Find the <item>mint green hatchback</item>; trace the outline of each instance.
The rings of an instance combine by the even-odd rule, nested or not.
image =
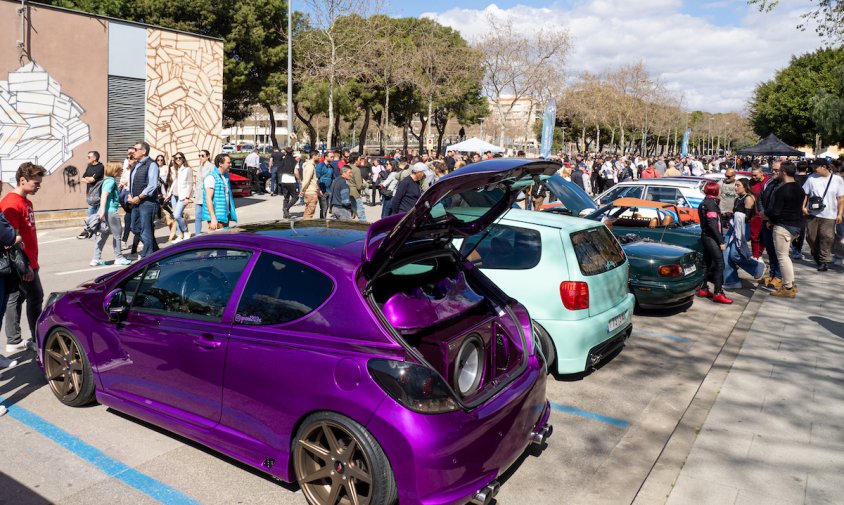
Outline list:
[[[633,296],[628,289],[628,262],[621,247],[611,232],[601,223],[563,215],[512,209],[483,233],[454,242],[463,254],[506,293],[516,299],[528,308],[550,371],[560,374],[580,373],[590,369],[623,347],[632,330]]]

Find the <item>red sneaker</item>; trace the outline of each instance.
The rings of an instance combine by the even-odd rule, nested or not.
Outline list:
[[[717,303],[728,304],[732,304],[733,300],[732,299],[727,297],[724,293],[718,293],[713,297],[713,301]]]
[[[697,291],[697,295],[698,297],[707,298],[712,298],[713,296],[711,292],[707,289],[698,289]]]

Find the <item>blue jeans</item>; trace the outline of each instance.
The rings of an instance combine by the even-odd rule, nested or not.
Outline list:
[[[98,212],[100,205],[98,204],[96,205],[89,205],[87,211],[87,216],[90,216],[95,214]]]
[[[203,220],[202,222],[203,204],[195,204],[195,235],[200,235],[202,231],[202,226]]]
[[[274,194],[278,194],[278,186],[277,173],[278,167],[272,167],[271,170],[271,193]]]
[[[185,201],[178,198],[180,197],[173,195],[175,196],[171,196],[171,207],[173,211],[175,221],[176,221],[179,231],[179,232],[183,234],[188,231],[188,227],[185,221],[183,216],[185,207]]]
[[[354,199],[356,207],[356,211],[357,215],[359,221],[363,222],[367,222],[366,216],[363,196],[357,197],[359,198]]]
[[[725,265],[724,274],[724,284],[735,284],[740,282],[738,273],[739,269],[743,270],[755,278],[758,278],[764,270],[764,265],[752,258],[752,256],[745,256],[740,250],[737,243],[732,240],[732,233],[728,233],[725,237],[727,247],[724,252],[724,261]]]
[[[154,222],[158,209],[158,203],[152,200],[145,199],[133,209],[132,216],[133,221],[132,226],[133,233],[139,234],[144,246],[140,254],[142,257],[146,257],[154,252]]]
[[[782,278],[782,274],[780,269],[780,265],[775,250],[773,236],[773,231],[767,227],[767,223],[764,223],[761,234],[763,243],[769,259],[770,271],[770,275],[773,277]]]
[[[381,217],[382,219],[390,215],[390,210],[392,199],[392,197],[384,197],[382,194],[382,200],[381,202],[382,206]]]

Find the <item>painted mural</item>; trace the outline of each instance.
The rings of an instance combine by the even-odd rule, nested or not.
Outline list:
[[[0,180],[16,186],[15,173],[22,162],[31,161],[43,166],[49,175],[73,157],[73,149],[91,139],[90,126],[80,119],[85,110],[73,98],[62,93],[60,83],[53,79],[46,70],[34,63],[30,63],[10,73],[7,79],[0,81]]]
[[[201,149],[208,149],[212,154],[219,153],[222,145],[221,141],[223,77],[223,47],[219,41],[208,40],[177,33],[147,29],[147,49],[145,133],[153,153],[162,152],[169,157],[181,151],[194,164]]]

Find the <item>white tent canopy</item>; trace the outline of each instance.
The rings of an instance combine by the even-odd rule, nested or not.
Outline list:
[[[838,159],[839,155],[836,154],[829,151],[824,152],[817,155],[817,158],[825,158]]]
[[[452,150],[460,152],[474,152],[481,153],[488,152],[499,153],[504,152],[504,149],[495,145],[489,143],[477,138],[471,138],[462,142],[447,147],[447,150]]]

